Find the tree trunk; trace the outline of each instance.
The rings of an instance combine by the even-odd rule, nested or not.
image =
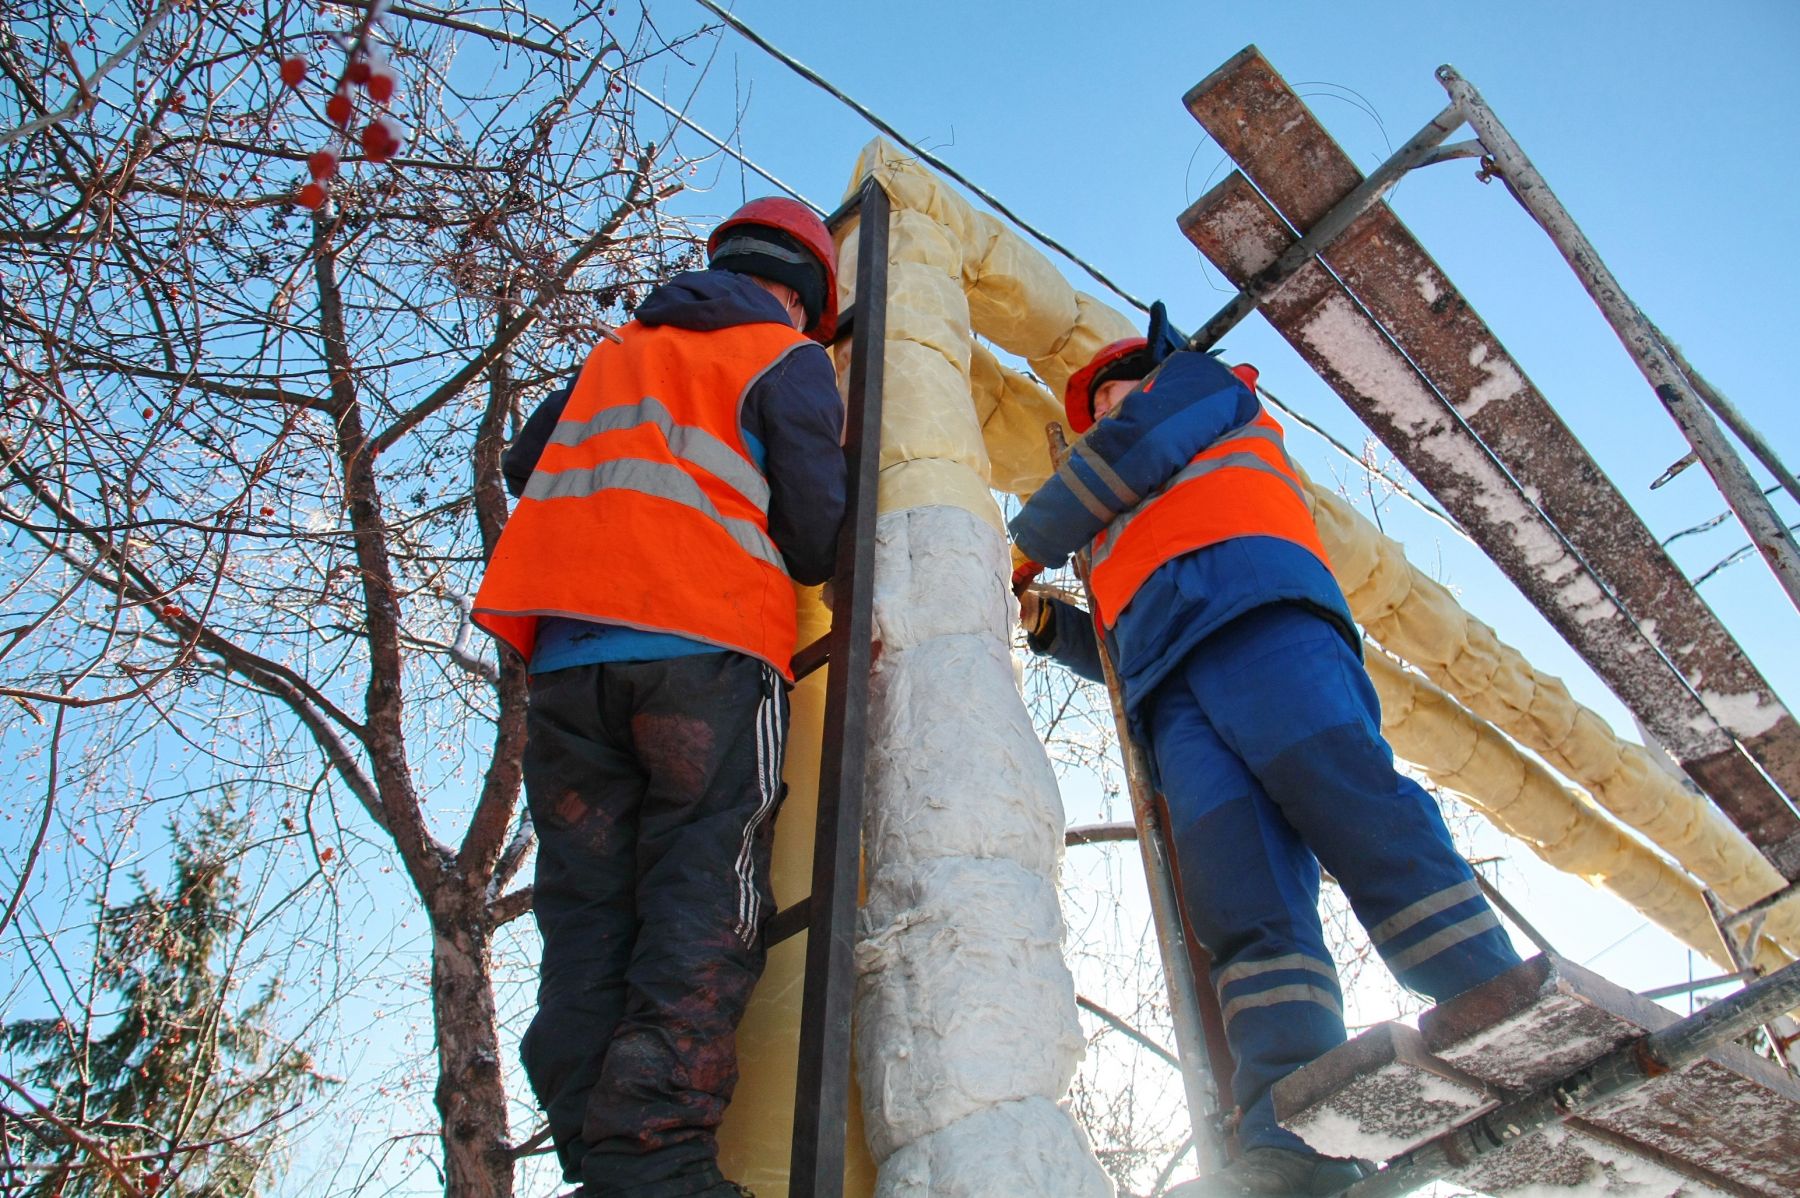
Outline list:
[[[448,901],[433,905],[432,994],[440,1074],[435,1099],[441,1117],[446,1194],[451,1198],[512,1198],[513,1164],[508,1148],[507,1100],[500,1063],[497,1017],[491,981],[491,937],[482,890],[463,879],[447,879],[439,895]]]

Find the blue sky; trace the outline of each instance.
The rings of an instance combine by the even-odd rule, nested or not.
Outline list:
[[[1342,4],[957,4],[928,0],[906,6],[739,4],[736,11],[757,30],[1142,297],[1167,299],[1178,322],[1193,328],[1227,298],[1222,283],[1175,229],[1175,215],[1232,168],[1179,102],[1184,92],[1241,47],[1255,42],[1365,171],[1375,166],[1446,103],[1432,70],[1449,62],[1484,93],[1638,302],[1792,463],[1800,456],[1800,428],[1782,355],[1800,308],[1789,281],[1800,136],[1789,121],[1800,73],[1800,7],[1770,2],[1702,6],[1672,3]],[[1413,175],[1392,203],[1660,537],[1724,511],[1716,490],[1698,468],[1653,494],[1647,485],[1688,448],[1554,248],[1501,187],[1479,184],[1465,161]],[[716,133],[737,127],[742,151],[824,207],[841,197],[855,153],[876,133],[858,117],[734,33],[727,33],[688,112]],[[1480,553],[1395,501],[1382,514],[1415,561],[1461,594],[1462,602],[1631,737],[1629,716]],[[1677,981],[1686,963],[1673,944],[1576,883],[1521,865],[1514,884],[1564,950],[1581,959],[1629,937],[1597,963],[1629,985]],[[1725,570],[1701,590],[1790,704],[1800,695],[1800,662],[1791,651],[1800,618],[1761,563],[1751,559]],[[1356,448],[1366,435],[1338,400],[1257,316],[1226,340],[1228,357],[1256,362],[1270,391]],[[768,186],[727,161],[693,180],[712,192],[690,198],[696,212],[722,213]],[[1675,559],[1696,576],[1746,541],[1731,522],[1674,546]],[[1313,477],[1354,480],[1354,471],[1322,442],[1301,432],[1292,441]],[[1064,269],[1078,287],[1104,294],[1072,266]]]

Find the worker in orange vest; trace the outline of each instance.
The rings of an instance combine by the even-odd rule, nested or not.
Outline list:
[[[1181,1196],[1334,1194],[1363,1175],[1361,1163],[1320,1156],[1275,1122],[1269,1090],[1277,1080],[1345,1040],[1341,991],[1317,912],[1321,862],[1338,881],[1382,957],[1402,984],[1441,1000],[1496,976],[1520,960],[1450,839],[1438,807],[1418,784],[1395,770],[1353,619],[1332,573],[1278,425],[1256,400],[1254,368],[1229,370],[1208,354],[1178,351],[1157,306],[1150,336],[1109,344],[1069,380],[1064,400],[1070,428],[1081,436],[1067,460],[1010,524],[1020,551],[1053,566],[1088,545],[1098,623],[1078,608],[1024,591],[1020,609],[1032,650],[1053,655],[1090,679],[1099,680],[1098,637],[1107,637],[1135,731],[1146,744],[1169,814],[1185,919],[1213,960],[1211,973],[1233,1054],[1240,1156],[1220,1172],[1172,1190]]]
[[[737,1080],[734,1032],[765,962],[761,927],[772,911],[769,869],[774,819],[785,790],[781,777],[796,634],[795,583],[818,584],[831,574],[845,502],[842,405],[828,352],[836,322],[835,250],[827,229],[808,207],[784,198],[754,199],[717,227],[708,242],[709,270],[679,274],[652,292],[617,335],[591,351],[573,382],[534,412],[502,465],[518,504],[494,547],[472,617],[530,663],[530,698],[522,774],[538,842],[534,910],[544,943],[537,1011],[521,1047],[528,1078],[546,1114],[565,1176],[588,1198],[723,1198],[743,1192],[719,1174],[715,1133]]]

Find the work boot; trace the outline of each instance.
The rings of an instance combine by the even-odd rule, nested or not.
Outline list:
[[[1168,1198],[1325,1198],[1350,1186],[1373,1171],[1363,1162],[1268,1146],[1247,1148],[1243,1155],[1219,1171],[1183,1184],[1168,1192]]]

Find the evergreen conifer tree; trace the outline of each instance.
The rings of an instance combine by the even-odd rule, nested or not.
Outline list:
[[[281,1144],[283,1116],[328,1084],[306,1051],[271,1032],[268,1022],[279,994],[279,977],[259,979],[254,997],[239,1007],[247,981],[236,974],[235,949],[246,933],[236,866],[245,844],[244,824],[227,801],[201,809],[191,826],[172,825],[173,886],[160,890],[142,873],[134,874],[137,898],[98,910],[96,997],[79,1018],[22,1020],[0,1028],[0,1047],[30,1062],[19,1080],[33,1097],[11,1096],[0,1144],[0,1190],[40,1198],[249,1198],[257,1193]]]

